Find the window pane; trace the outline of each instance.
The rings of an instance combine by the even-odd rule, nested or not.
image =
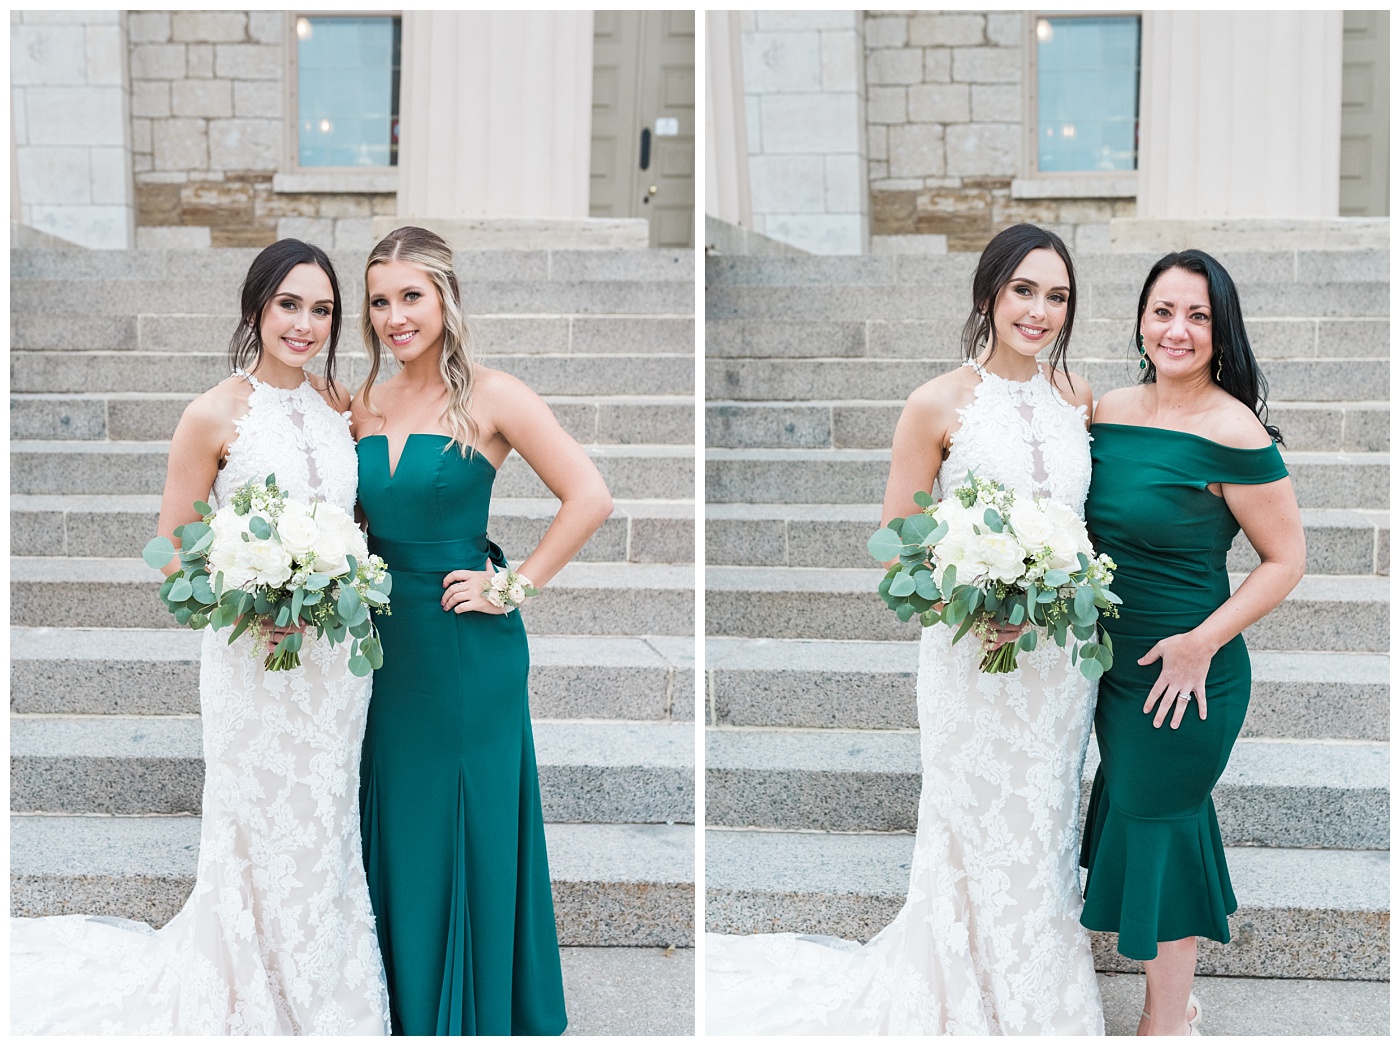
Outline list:
[[[1042,172],[1125,171],[1136,170],[1140,24],[1139,17],[1042,18],[1037,21],[1038,107],[1038,168]]]
[[[397,122],[399,18],[303,17],[298,18],[298,163],[304,167],[388,167],[397,163]]]

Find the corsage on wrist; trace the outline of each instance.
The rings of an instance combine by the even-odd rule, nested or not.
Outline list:
[[[530,580],[522,574],[512,570],[496,572],[483,590],[484,598],[495,607],[504,609],[507,614],[523,605],[526,598],[537,595],[538,591]]]

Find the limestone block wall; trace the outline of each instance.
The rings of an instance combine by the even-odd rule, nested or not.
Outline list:
[[[131,131],[138,243],[149,246],[264,246],[283,236],[295,236],[329,247],[369,247],[373,216],[395,213],[395,192],[330,191],[278,192],[274,179],[287,165],[284,147],[286,112],[286,22],[292,15],[279,11],[132,11],[127,14],[130,41]]]
[[[1134,214],[1135,198],[1089,197],[1084,186],[1065,184],[1065,196],[1046,195],[1045,187],[1031,184],[1023,155],[1024,96],[1029,38],[1025,14],[1019,11],[881,12],[864,14],[866,107],[871,228],[872,236],[945,235],[949,250],[979,251],[998,230],[1025,220],[1055,229],[1074,247],[1107,250],[1109,219]]]
[[[867,249],[869,233],[869,195],[866,183],[865,63],[866,49],[862,38],[863,14],[857,11],[802,12],[786,11],[751,11],[740,14],[741,44],[753,231],[817,254],[861,254]]]
[[[118,11],[11,11],[12,173],[17,174],[18,220],[24,224],[87,247],[117,249],[133,245],[134,221],[126,14]]]

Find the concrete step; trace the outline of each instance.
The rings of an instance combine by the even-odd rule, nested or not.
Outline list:
[[[10,489],[12,494],[79,495],[107,494],[130,495],[160,494],[165,484],[169,441],[14,441],[10,443]],[[598,467],[615,500],[659,499],[682,500],[694,498],[694,447],[686,445],[588,445],[584,448]],[[512,452],[495,478],[493,493],[496,498],[551,498],[548,489],[523,460]]]
[[[14,495],[10,500],[10,548],[13,555],[137,556],[156,531],[160,497],[154,494],[140,495]],[[623,501],[615,502],[614,511],[576,557],[580,562],[686,563],[694,560],[694,503],[687,501]],[[556,500],[494,498],[489,533],[514,563],[535,548],[560,507]]]
[[[609,1036],[642,1035],[693,1036],[695,1032],[695,949],[569,947],[560,949],[568,1021],[567,1036]]]
[[[715,726],[862,729],[917,729],[915,690],[918,660],[918,643],[710,638],[706,643],[707,723]],[[1254,685],[1242,736],[1254,737],[1388,741],[1389,737],[1389,656],[1385,654],[1336,654],[1255,650],[1251,652]],[[22,657],[18,643],[12,657]]]
[[[888,449],[904,402],[900,401],[829,400],[802,402],[760,401],[756,402],[720,401],[706,404],[706,445],[714,448],[853,449]],[[1387,401],[1324,403],[1269,400],[1269,421],[1282,429],[1288,451],[1345,451],[1384,452],[1389,450],[1390,407]],[[59,438],[35,434],[32,438]],[[16,401],[12,399],[12,420]]]
[[[930,284],[949,283],[969,287],[980,256],[974,252],[958,252],[939,255],[871,255],[842,257],[731,255],[706,257],[705,271],[707,285],[724,286],[867,284]],[[1239,286],[1261,283],[1336,283],[1384,281],[1389,278],[1389,252],[1381,250],[1332,250],[1227,251],[1215,255]],[[1076,282],[1082,287],[1104,282],[1120,283],[1128,273],[1145,276],[1161,255],[1155,253],[1105,252],[1075,252]]]
[[[501,274],[492,274],[490,280],[462,281],[464,311],[468,314],[614,315],[689,314],[694,308],[694,286],[691,280],[575,279],[502,279]],[[96,278],[81,283],[82,294],[74,294],[75,282],[67,277],[42,279],[11,278],[11,312],[25,314],[99,316],[150,313],[203,313],[236,311],[242,274],[235,278],[209,279],[188,277],[170,279],[132,278]],[[359,280],[342,279],[342,300],[358,315],[363,293]]]
[[[161,352],[96,350],[89,352],[45,351],[11,352],[11,393],[99,393],[130,392],[199,394],[230,375],[226,351],[199,351]],[[514,355],[483,355],[479,362],[513,374],[542,396],[610,396],[625,388],[631,395],[664,396],[692,393],[694,385],[694,364],[692,355],[626,354],[522,354]],[[361,352],[338,354],[335,378],[353,389],[367,377],[367,362]]]
[[[694,569],[688,566],[572,563],[564,568],[537,599],[521,611],[531,633],[565,635],[693,635]],[[123,627],[164,629],[179,627],[158,598],[159,574],[137,559],[54,557],[12,557],[11,562],[11,622],[12,626],[102,628],[119,621]]]
[[[921,771],[918,731],[787,730],[710,728],[706,746],[706,824],[797,831],[914,831],[917,826]],[[1387,743],[1242,739],[1234,746],[1228,765],[1213,793],[1223,840],[1228,846],[1317,847],[1336,849],[1386,849],[1389,841],[1389,747]],[[1097,745],[1091,740],[1084,771],[1080,824],[1088,804],[1089,788],[1099,761]]]
[[[722,567],[713,565],[706,570],[706,627],[709,635],[752,638],[893,640],[918,638],[920,627],[917,620],[902,623],[885,606],[875,591],[882,574],[878,569]],[[1244,633],[1250,647],[1259,650],[1292,650],[1382,652],[1389,650],[1389,579],[1372,576],[1306,575],[1279,607]],[[1237,587],[1244,575],[1231,574],[1231,587]]]
[[[846,399],[901,401],[926,380],[961,366],[956,358],[936,361],[912,361],[904,359],[721,359],[706,360],[707,395],[727,400],[798,401]],[[1271,398],[1339,402],[1371,400],[1377,389],[1389,388],[1389,359],[1271,359],[1261,364]],[[1071,369],[1088,381],[1096,398],[1113,389],[1137,385],[1140,372],[1137,359],[1120,352],[1113,359],[1097,360],[1077,356]]]
[[[867,559],[866,542],[879,525],[880,505],[776,505],[731,503],[706,506],[706,560],[712,565],[839,567],[863,564]],[[1303,513],[1309,572],[1325,574],[1389,574],[1389,513],[1307,509]],[[1242,531],[1236,538],[1226,563],[1231,571],[1247,572],[1259,563],[1258,557]]]
[[[20,440],[165,440],[171,437],[187,404],[195,397],[189,393],[34,393],[13,395],[10,400],[10,436]],[[614,396],[550,396],[545,399],[565,430],[581,443],[618,444],[694,444],[694,396]]]
[[[1197,972],[1205,976],[1274,977],[1385,981],[1389,976],[1389,853],[1384,851],[1301,850],[1245,847],[1229,849],[1227,858],[1239,909],[1230,919],[1232,942],[1224,945],[1202,939]],[[909,835],[850,835],[711,830],[705,833],[706,930],[729,933],[786,932],[826,934],[866,941],[897,915],[907,894],[914,839]],[[1096,964],[1100,969],[1130,971],[1141,967],[1116,954],[1113,934],[1093,934]]]
[[[842,503],[875,504],[882,501],[889,468],[889,449],[874,450],[711,449],[706,452],[706,503]],[[1289,470],[1300,505],[1305,508],[1389,510],[1389,453],[1332,453],[1283,449],[1282,456]]]
[[[562,281],[613,281],[694,283],[694,253],[688,250],[620,248],[601,250],[455,250],[453,268],[463,286],[483,280]],[[63,250],[34,248],[11,248],[11,278],[67,280],[230,280],[239,285],[259,250],[250,248],[192,249]],[[357,304],[363,292],[364,252],[333,250],[328,253],[342,286],[342,297]]]
[[[186,715],[199,713],[199,663],[202,635],[185,630],[145,629],[10,628],[10,705],[12,712],[70,715]],[[530,638],[530,708],[540,719],[694,720],[694,643],[690,636],[612,637],[556,636],[533,634]]]
[[[969,280],[950,290],[952,297],[965,303],[961,313],[951,310],[946,318],[907,320],[882,317],[833,320],[744,318],[730,319],[711,316],[706,323],[706,353],[707,358],[836,357],[900,358],[933,361],[961,360],[961,328],[971,305]],[[1344,318],[1278,318],[1254,316],[1247,319],[1252,351],[1262,360],[1293,358],[1388,358],[1390,319]],[[1128,359],[1135,355],[1131,320],[1097,318],[1077,310],[1069,355],[1071,369],[1077,372],[1080,359]]]
[[[875,316],[887,320],[965,319],[971,307],[969,279],[943,289],[929,282],[890,284],[819,283],[795,285],[750,285],[716,284],[707,286],[705,297],[706,319],[747,319],[819,321],[862,320]],[[1238,287],[1243,314],[1247,324],[1258,318],[1383,318],[1389,316],[1389,282],[1384,278],[1343,283],[1251,281]],[[1076,318],[1111,319],[1133,322],[1141,287],[1135,276],[1131,282],[1112,277],[1081,286]],[[26,286],[11,299],[31,310],[51,286],[38,281],[22,281]],[[51,285],[54,296],[61,295],[62,283]]]
[[[1390,1024],[1389,982],[1287,979],[1213,976],[1196,978],[1193,989],[1203,1007],[1202,1035],[1265,1035],[1288,1036],[1388,1035]],[[1140,974],[1110,972],[1098,974],[1107,1036],[1135,1036],[1145,997],[1145,977]]]
[[[163,925],[181,908],[195,881],[200,820],[190,816],[139,817],[12,815],[10,819],[10,911],[15,917],[83,913],[118,916]],[[694,831],[687,825],[546,824],[546,835],[560,943],[566,946],[690,946],[694,939]]]
[[[204,776],[201,722],[198,716],[125,716],[11,715],[11,810],[75,814],[95,813],[124,815],[199,813]],[[694,818],[694,732],[690,723],[652,723],[537,721],[534,730],[544,816],[548,821],[607,823],[691,823]]]

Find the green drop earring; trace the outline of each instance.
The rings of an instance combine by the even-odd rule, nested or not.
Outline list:
[[[1141,370],[1145,370],[1147,366],[1147,362],[1145,356],[1145,347],[1143,337],[1139,332],[1137,339],[1137,346],[1140,356],[1139,366]]]

